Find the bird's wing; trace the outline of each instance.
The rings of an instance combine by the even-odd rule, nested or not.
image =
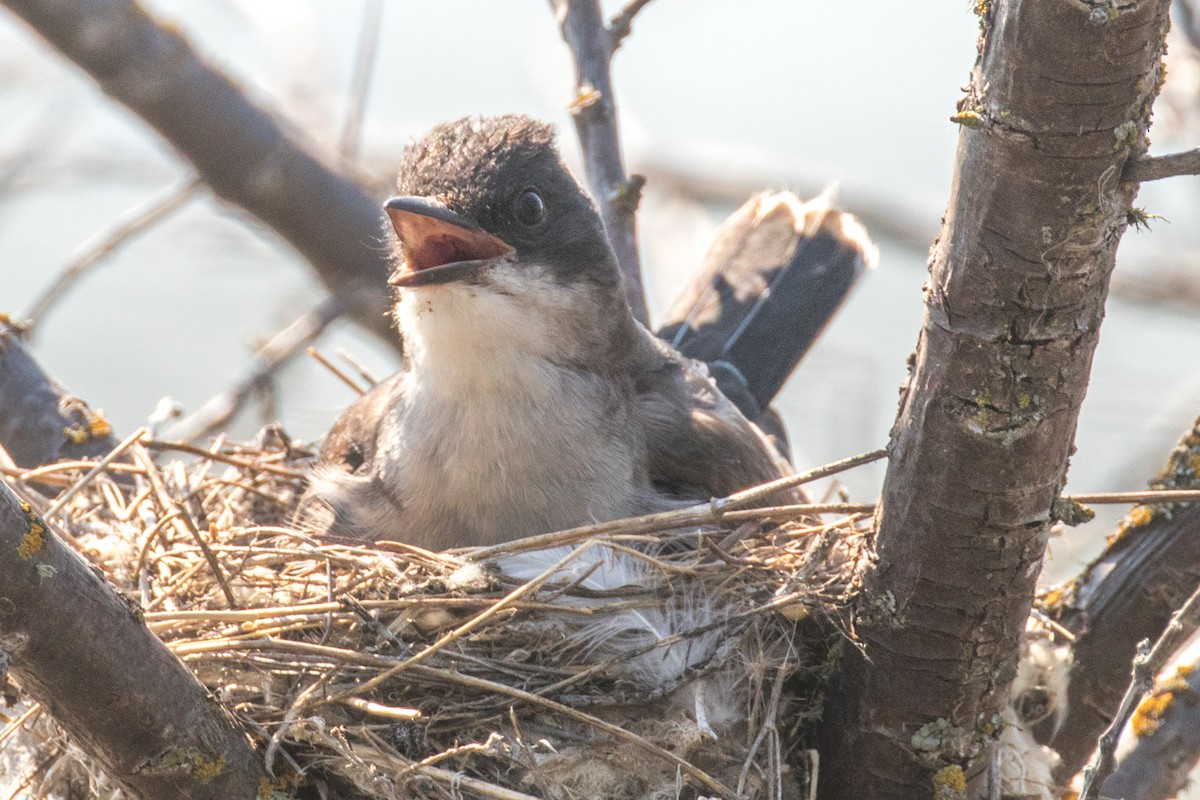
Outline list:
[[[379,477],[376,460],[377,440],[382,419],[391,409],[400,408],[399,398],[403,391],[403,373],[399,373],[379,383],[343,411],[326,437],[317,460],[309,475],[309,486],[300,504],[297,517],[303,525],[325,535],[363,539],[374,539],[391,532],[399,499],[392,497]]]
[[[679,496],[701,500],[719,497],[792,473],[792,469],[760,430],[718,390],[703,364],[685,357],[646,331],[639,345],[635,372],[636,416],[645,428],[650,479],[661,489]],[[800,502],[800,492],[783,492],[769,499],[769,503]]]

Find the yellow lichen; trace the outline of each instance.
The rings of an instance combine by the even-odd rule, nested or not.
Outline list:
[[[111,435],[113,429],[111,425],[105,418],[102,410],[97,410],[89,420],[89,429],[90,433],[93,438],[103,438]]]
[[[1176,668],[1175,672],[1157,685],[1151,695],[1144,699],[1135,712],[1131,722],[1131,729],[1138,738],[1155,733],[1172,706],[1178,699],[1194,697],[1194,691],[1187,681],[1194,668],[1189,665],[1184,665]]]
[[[986,126],[986,121],[981,113],[973,110],[964,110],[956,113],[949,118],[951,122],[973,129],[980,129]]]
[[[85,444],[91,437],[89,430],[85,428],[75,427],[64,427],[63,432],[64,436],[71,442],[77,445]]]
[[[1175,699],[1174,692],[1170,691],[1162,691],[1153,694],[1142,701],[1135,712],[1131,721],[1131,729],[1136,737],[1141,738],[1154,733],[1158,728]]]
[[[18,546],[17,551],[19,557],[23,560],[28,561],[45,547],[45,535],[46,529],[44,524],[28,503],[22,501],[20,505],[29,526],[29,530]]]
[[[257,794],[258,800],[281,800],[292,797],[295,789],[306,784],[304,777],[290,770],[283,772],[272,779],[265,776],[260,778],[259,787]]]
[[[957,800],[966,796],[966,778],[960,766],[950,765],[938,770],[933,776],[934,796],[935,800]]]
[[[209,781],[219,776],[226,769],[226,760],[223,756],[216,759],[209,760],[197,755],[194,762],[193,769],[193,775],[201,781]]]

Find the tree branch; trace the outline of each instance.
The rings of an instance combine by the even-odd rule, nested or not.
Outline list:
[[[1081,800],[1098,800],[1101,786],[1112,772],[1116,764],[1114,755],[1120,734],[1133,716],[1144,695],[1152,689],[1155,676],[1166,664],[1170,657],[1200,625],[1200,590],[1196,590],[1172,617],[1169,623],[1152,647],[1146,641],[1140,644],[1138,653],[1133,662],[1132,678],[1113,720],[1102,736],[1095,755],[1084,772],[1084,780],[1080,795]]]
[[[192,415],[184,419],[171,429],[171,436],[186,441],[193,441],[216,433],[228,424],[252,395],[266,385],[270,378],[323,332],[327,326],[339,317],[344,309],[338,299],[332,297],[294,320],[265,343],[255,355],[245,376],[229,389],[211,399]]]
[[[279,234],[311,264],[330,291],[341,298],[356,321],[398,348],[399,341],[386,318],[388,293],[384,284],[390,268],[386,248],[380,246],[383,226],[381,205],[353,181],[328,166],[291,130],[246,98],[230,79],[205,63],[178,32],[160,25],[131,0],[86,0],[65,4],[48,0],[0,0],[55,48],[87,72],[107,94],[127,106],[158,131],[221,197],[244,208]]]
[[[1152,181],[1175,176],[1200,174],[1200,147],[1183,152],[1162,156],[1148,156],[1131,160],[1125,165],[1121,180],[1140,182]]]
[[[648,5],[651,0],[630,0],[611,20],[608,25],[610,44],[610,50],[614,52],[618,49],[623,40],[629,35],[634,18]]]
[[[1134,713],[1131,731],[1137,742],[1121,758],[1114,773],[1103,783],[1101,794],[1106,797],[1118,797],[1124,800],[1167,800],[1178,796],[1188,784],[1190,774],[1200,757],[1200,669],[1200,664],[1193,662],[1182,665],[1171,675],[1155,686],[1151,696],[1142,701]]]
[[[962,124],[954,189],[940,239],[931,257],[924,323],[893,435],[873,554],[865,570],[857,627],[862,652],[849,648],[826,708],[822,790],[827,798],[896,798],[926,795],[964,784],[970,797],[981,795],[998,733],[996,723],[1015,673],[1018,646],[1029,614],[1056,497],[1060,492],[1098,336],[1117,245],[1137,186],[1117,180],[1122,163],[1142,152],[1167,31],[1167,0],[1124,6],[1118,15],[1056,0],[1000,0],[984,5],[980,56],[955,121]]]
[[[81,400],[72,396],[44,373],[22,343],[20,328],[0,318],[0,443],[19,467],[34,467],[64,458],[80,459],[103,455],[116,446],[117,442],[108,423]]]
[[[1136,506],[1117,529],[1104,553],[1068,586],[1049,592],[1044,600],[1057,620],[1076,634],[1067,713],[1052,742],[1062,761],[1056,777],[1061,781],[1069,780],[1083,765],[1118,708],[1138,641],[1158,637],[1176,609],[1200,584],[1200,505],[1163,504]],[[1194,467],[1200,457],[1200,418],[1172,452],[1164,470],[1151,484],[1156,490],[1200,489],[1200,477]]]
[[[145,626],[139,613],[88,565],[47,530],[45,522],[20,502],[4,484],[0,486],[0,644],[23,691],[40,703],[113,778],[135,796],[149,799],[171,797],[217,800],[256,797],[265,774],[245,736],[193,676]]]
[[[139,234],[149,230],[184,206],[194,195],[201,184],[197,178],[189,178],[184,183],[172,187],[133,209],[83,246],[71,259],[50,284],[38,295],[24,314],[24,320],[31,332],[66,293],[95,266]]]
[[[636,213],[644,180],[639,176],[627,177],[622,161],[615,97],[610,72],[613,50],[609,29],[605,26],[598,0],[550,0],[559,22],[563,38],[572,53],[576,70],[576,97],[570,106],[581,145],[590,190],[599,208],[608,237],[618,259],[624,279],[628,302],[636,318],[645,324],[648,318],[636,240]]]

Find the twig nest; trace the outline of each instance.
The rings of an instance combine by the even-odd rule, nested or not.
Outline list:
[[[752,523],[735,535],[726,530],[681,530],[648,537],[616,533],[544,550],[513,548],[491,559],[470,552],[430,553],[401,544],[320,541],[291,523],[309,453],[281,444],[223,447],[208,458],[153,463],[145,451],[115,474],[101,474],[77,494],[64,525],[121,592],[139,603],[147,623],[237,717],[260,747],[277,783],[274,796],[447,797],[455,792],[492,797],[637,798],[717,796],[796,797],[805,777],[792,765],[829,655],[829,634],[841,616],[866,522],[858,517],[790,524]],[[39,796],[106,791],[102,777],[45,722],[17,751],[10,739],[4,757],[39,776]],[[84,466],[53,473],[61,484],[80,478]],[[810,636],[797,636],[797,626],[811,626]]]

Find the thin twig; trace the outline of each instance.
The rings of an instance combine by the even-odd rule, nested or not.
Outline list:
[[[780,491],[791,488],[885,458],[888,454],[884,448],[834,462],[806,472],[783,477],[767,483],[741,491],[719,500],[714,500],[710,505],[718,513],[751,504]]]
[[[739,506],[754,502],[775,492],[834,474],[884,457],[887,451],[880,450],[842,460],[811,471],[787,477],[719,499],[687,508],[594,524],[557,532],[527,537],[510,542],[474,549],[464,555],[470,561],[484,560],[506,553],[533,550],[580,541],[595,536],[617,533],[627,535],[641,534],[685,527],[718,523],[722,521],[764,518],[792,518],[809,514],[834,513],[861,513],[874,511],[873,504],[801,504],[743,511],[732,510]]]
[[[645,6],[649,4],[650,0],[630,0],[611,20],[608,25],[611,50],[615,51],[631,31],[632,22],[636,16]]]
[[[59,495],[43,516],[48,518],[53,516],[63,509],[77,493],[87,486],[96,476],[107,469],[111,463],[146,434],[146,428],[139,428],[127,437],[112,450],[66,491]]]
[[[369,701],[356,697],[345,697],[340,702],[365,714],[386,719],[409,721],[420,719],[422,715],[418,709],[391,706]]]
[[[12,735],[20,729],[33,718],[41,713],[42,709],[41,704],[35,702],[26,710],[16,718],[11,720],[7,726],[0,733],[0,747]]]
[[[348,159],[356,160],[361,146],[361,130],[378,48],[383,6],[381,0],[365,0],[365,3],[350,97],[350,103],[340,139],[339,152]]]
[[[54,280],[33,302],[24,315],[26,323],[31,331],[39,325],[53,306],[64,296],[69,289],[91,269],[125,244],[170,216],[192,198],[204,182],[193,175],[183,183],[166,190],[128,212],[111,227],[89,240],[66,265]]]
[[[1143,182],[1183,175],[1200,175],[1200,147],[1183,152],[1161,156],[1146,156],[1127,162],[1123,172],[1122,179],[1129,182]]]
[[[1200,500],[1200,490],[1192,489],[1187,490],[1179,489],[1175,490],[1153,490],[1069,495],[1063,499],[1080,504],[1146,504],[1194,502]]]
[[[636,212],[644,179],[639,176],[627,177],[622,159],[615,98],[610,71],[613,48],[598,0],[549,0],[558,20],[563,38],[572,54],[576,75],[575,98],[569,106],[580,142],[590,190],[599,208],[608,238],[615,252],[623,274],[629,306],[638,320],[646,324],[648,316],[636,240]]]
[[[359,395],[365,394],[367,390],[359,386],[348,376],[323,355],[314,347],[307,348],[307,354],[313,358]]]
[[[231,608],[236,608],[238,604],[229,586],[223,571],[208,543],[198,530],[186,508],[177,500],[171,496],[147,451],[139,446],[133,452],[134,456],[146,470],[146,475],[164,512],[176,511],[179,515],[174,522],[175,527],[184,535],[192,538],[200,549],[218,585]]]
[[[351,367],[371,388],[377,385],[380,381],[379,377],[372,372],[364,363],[349,352],[343,348],[338,348],[336,352],[338,357]]]
[[[353,694],[360,694],[368,692],[407,669],[418,664],[478,627],[528,594],[536,592],[544,582],[554,575],[564,566],[590,548],[590,544],[572,551],[532,580],[521,585],[480,613],[472,617],[419,652],[387,670],[378,674],[362,684],[353,687]],[[342,696],[336,695],[330,699],[337,701],[344,699]]]
[[[260,348],[251,361],[249,369],[235,385],[211,399],[193,414],[177,423],[169,432],[185,442],[205,438],[226,427],[256,392],[266,385],[275,374],[321,334],[329,325],[343,314],[345,306],[341,299],[331,295],[315,307],[304,313],[274,335]]]
[[[1178,647],[1200,626],[1200,589],[1197,589],[1174,615],[1151,649],[1146,639],[1138,646],[1138,655],[1133,659],[1132,679],[1114,719],[1099,741],[1095,755],[1085,769],[1083,787],[1080,793],[1080,800],[1098,800],[1101,787],[1116,766],[1115,751],[1121,733],[1134,713],[1144,695],[1153,688],[1155,677]]]
[[[306,476],[304,471],[262,461],[256,461],[207,450],[203,448],[184,442],[159,440],[153,440],[142,443],[145,448],[152,451],[176,451],[207,458],[226,464],[253,471],[264,471],[285,477],[298,479]]]

